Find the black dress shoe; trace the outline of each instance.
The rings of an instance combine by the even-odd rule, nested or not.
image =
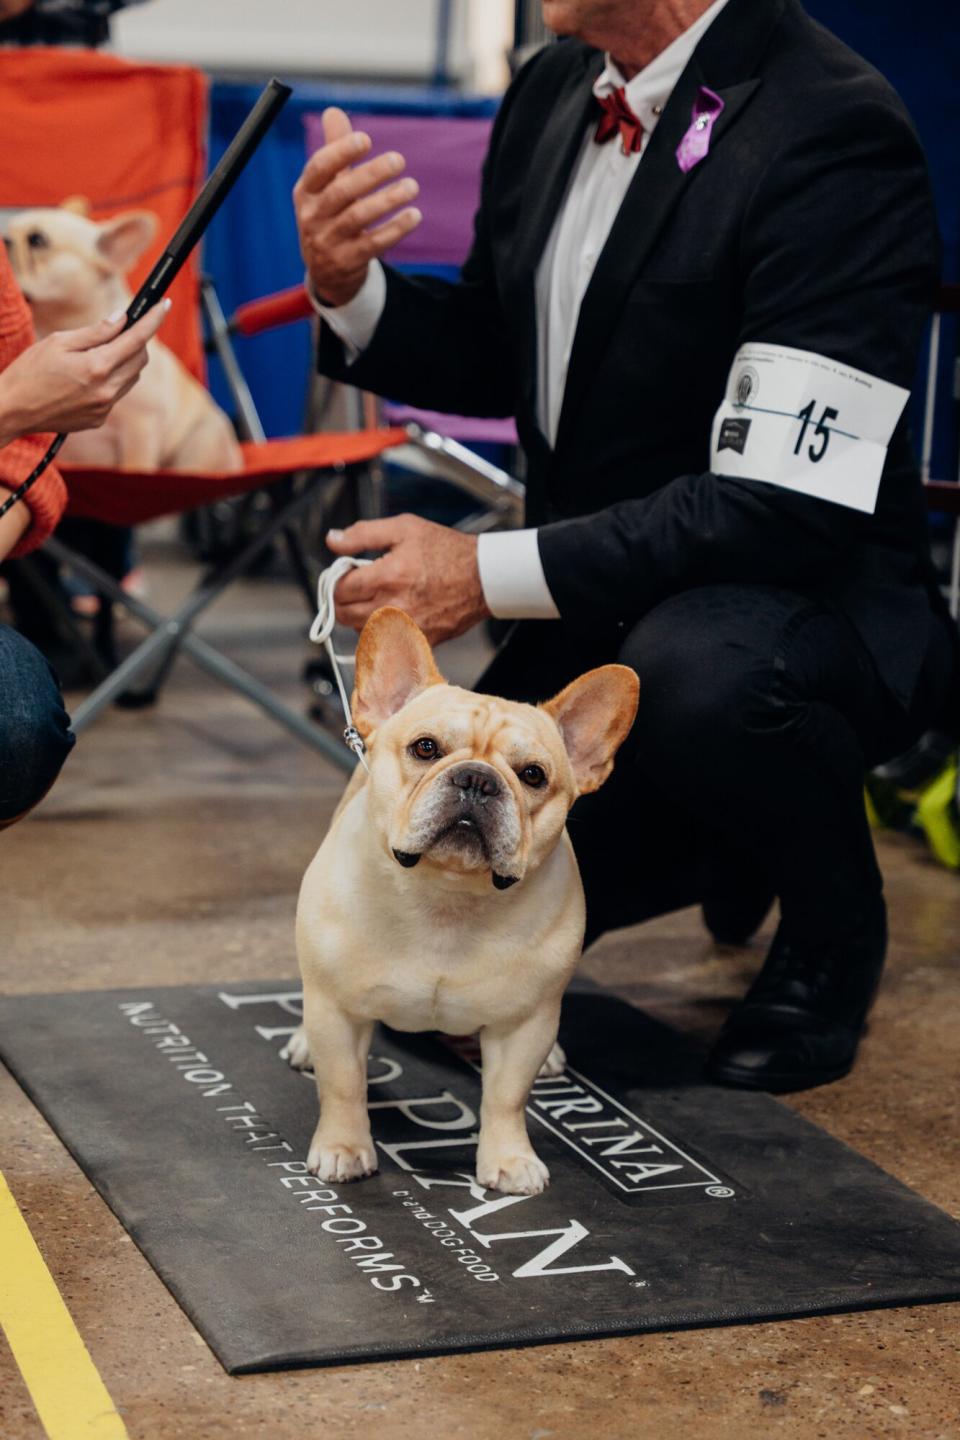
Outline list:
[[[839,1079],[851,1070],[862,1030],[882,972],[886,948],[885,906],[879,899],[856,935],[844,941],[829,941],[819,946],[794,944],[781,923],[763,967],[744,999],[730,1014],[706,1063],[708,1078],[727,1085],[780,1093],[800,1090]]]

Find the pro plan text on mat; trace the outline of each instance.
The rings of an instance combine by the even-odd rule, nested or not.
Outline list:
[[[545,1194],[518,1197],[484,1190],[473,1177],[481,1089],[470,1043],[377,1031],[369,1065],[370,1108],[380,1172],[358,1184],[328,1185],[307,1172],[305,1159],[315,1118],[314,1081],[291,1070],[278,1055],[300,1019],[300,992],[294,982],[16,997],[0,1005],[0,1053],[230,1372],[430,1353],[960,1298],[960,1224],[770,1097],[700,1085],[700,1057],[671,1032],[604,992],[579,988],[567,997],[560,1039],[570,1059],[566,1074],[537,1080],[527,1108],[532,1130],[554,1178]]]

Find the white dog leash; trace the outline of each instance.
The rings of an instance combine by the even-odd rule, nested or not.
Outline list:
[[[332,638],[335,622],[335,589],[340,580],[353,568],[372,563],[368,560],[347,556],[339,558],[321,573],[318,582],[318,613],[310,628],[309,636],[312,641],[325,647],[338,689],[346,723],[343,735],[345,743],[369,773],[363,740],[353,723],[349,701],[339,666],[355,664],[355,656],[336,655]]]

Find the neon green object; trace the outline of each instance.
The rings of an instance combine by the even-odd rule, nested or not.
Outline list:
[[[937,860],[949,869],[960,870],[960,808],[958,804],[958,763],[954,758],[923,791],[917,804],[916,817]]]

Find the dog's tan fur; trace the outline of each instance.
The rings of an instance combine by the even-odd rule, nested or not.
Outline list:
[[[83,201],[74,199],[61,206],[21,211],[8,221],[6,238],[15,275],[31,307],[38,337],[91,324],[128,305],[131,296],[124,277],[155,236],[157,220],[150,211],[128,211],[98,225],[87,217]],[[236,471],[242,468],[241,452],[226,416],[168,347],[156,339],[149,342],[149,360],[136,386],[116,404],[101,428],[71,434],[62,449],[62,459],[72,463],[113,468]]]
[[[321,1111],[307,1162],[326,1181],[356,1180],[378,1168],[366,1108],[366,1056],[376,1020],[405,1031],[438,1030],[455,1036],[479,1032],[483,1063],[483,1094],[476,1174],[482,1185],[509,1193],[538,1193],[549,1179],[526,1134],[524,1110],[530,1087],[555,1047],[561,998],[581,951],[585,917],[582,885],[564,821],[575,798],[602,785],[635,716],[639,685],[634,672],[617,664],[590,671],[541,708],[480,695],[444,683],[423,634],[403,612],[389,608],[376,611],[362,631],[357,657],[354,721],[368,744],[370,774],[357,770],[302,884],[297,919],[298,954],[304,987],[304,1025],[287,1047],[290,1062],[304,1068],[313,1056]],[[477,774],[498,794],[463,793],[455,782]],[[441,754],[426,762],[410,749],[425,737],[435,740]],[[547,782],[533,789],[520,778],[532,764],[541,767]],[[510,881],[510,889],[494,888],[494,873]]]

